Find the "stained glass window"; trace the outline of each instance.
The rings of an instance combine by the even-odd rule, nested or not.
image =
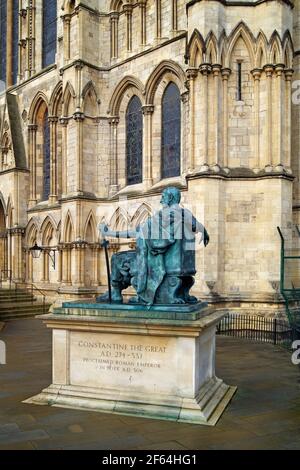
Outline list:
[[[142,182],[143,149],[143,117],[141,103],[140,99],[136,96],[133,96],[129,103],[126,114],[126,157],[127,179],[127,185],[137,184]]]
[[[7,0],[0,0],[0,80],[6,83],[6,59],[7,39]],[[0,86],[0,91],[3,91],[4,86]]]
[[[181,96],[178,88],[172,81],[167,87],[164,93],[162,101],[162,136],[161,167],[162,178],[166,178],[179,176],[181,170],[180,166],[181,148]]]
[[[19,48],[18,44],[19,38],[19,0],[13,0],[13,34],[12,55],[12,78],[13,84],[17,84],[18,68],[18,60]]]
[[[57,0],[43,0],[43,45],[42,49],[43,59],[43,67],[50,65],[55,63],[55,59],[57,44]]]
[[[44,115],[43,124],[43,200],[48,200],[50,193],[50,127],[48,117],[48,112],[46,111]]]

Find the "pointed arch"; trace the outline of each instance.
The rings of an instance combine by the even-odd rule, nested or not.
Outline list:
[[[122,0],[112,0],[110,4],[110,10],[111,12],[114,11],[120,12],[122,8],[123,2]]]
[[[95,216],[93,211],[91,210],[87,218],[84,229],[84,233],[83,240],[89,242],[96,243],[98,238],[97,233],[97,225]],[[89,229],[91,233],[91,236],[89,236]]]
[[[67,243],[74,241],[74,226],[71,214],[69,210],[68,210],[65,221],[64,228],[64,232],[63,241]]]
[[[254,50],[253,46],[255,43],[255,39],[252,33],[246,24],[243,21],[238,24],[230,34],[228,38],[228,51],[226,55],[226,67],[230,67],[231,59],[233,51],[237,42],[241,37],[244,42],[246,47],[250,58],[251,67],[254,67],[255,59],[254,54]]]
[[[257,41],[255,57],[255,67],[257,68],[261,68],[265,65],[267,64],[267,58],[268,44],[267,39],[265,35],[262,31],[260,31],[257,37]]]
[[[54,238],[56,231],[55,225],[53,219],[49,216],[47,216],[43,222],[40,230],[42,247],[43,246],[49,246],[52,239]]]
[[[148,218],[152,216],[152,212],[151,208],[148,204],[144,203],[136,210],[136,211],[134,215],[131,220],[131,223],[132,227],[137,227],[142,224],[146,222]]]
[[[136,92],[136,94],[140,97],[141,101],[143,99],[144,89],[143,83],[137,78],[133,76],[126,76],[119,82],[114,91],[110,101],[108,113],[115,117],[119,115],[120,106],[125,93],[127,89],[132,87]]]
[[[56,85],[52,93],[49,103],[49,112],[51,116],[59,116],[60,111],[60,107],[62,103],[62,99],[63,87],[62,81],[59,81]]]
[[[109,226],[114,230],[125,230],[128,228],[129,224],[129,219],[127,214],[122,208],[118,207],[114,213],[110,220]]]
[[[8,198],[6,209],[7,225],[8,228],[11,228],[13,225],[13,213],[12,200],[10,195]]]
[[[272,34],[270,41],[270,46],[269,63],[272,64],[279,64],[283,63],[282,50],[282,46],[281,42],[280,37],[277,31],[275,30]]]
[[[73,115],[73,114],[75,110],[75,99],[76,95],[73,87],[69,80],[65,87],[63,94],[63,115],[66,117]]]
[[[216,64],[217,62],[218,52],[217,54],[218,46],[217,41],[215,36],[213,32],[211,31],[208,35],[206,39],[206,47],[205,58],[205,62],[212,64]]]
[[[37,243],[38,228],[38,221],[36,217],[37,216],[33,216],[29,221],[26,228],[25,235],[26,244],[29,248],[30,247],[34,246],[35,243]]]
[[[100,101],[98,97],[95,85],[92,81],[89,81],[85,86],[83,89],[82,93],[83,107],[84,112],[86,115],[95,116],[99,115],[100,109],[99,110]]]
[[[7,215],[7,210],[4,197],[1,191],[0,192],[0,204],[2,204],[3,209],[6,215]]]
[[[57,224],[53,217],[51,215],[47,215],[43,221],[40,227],[39,232],[39,233],[43,234],[47,226],[47,225],[51,224],[51,227],[52,225],[54,231],[58,230],[57,229]]]
[[[224,67],[225,67],[225,64],[227,52],[227,37],[224,28],[219,38],[217,52],[218,52],[217,61],[219,63]]]
[[[283,54],[284,62],[283,62],[287,68],[292,68],[293,64],[293,58],[294,52],[292,39],[289,31],[284,32],[283,41]]]
[[[195,67],[203,62],[203,57],[205,50],[205,43],[203,38],[201,34],[198,30],[199,29],[194,29],[194,30],[190,38],[187,48],[187,55],[189,59],[189,64],[191,67]]]
[[[31,104],[29,112],[29,122],[32,124],[36,124],[37,119],[37,115],[40,109],[43,104],[47,109],[49,108],[49,104],[47,96],[41,91],[38,91],[38,92],[35,96]]]
[[[146,91],[146,104],[153,104],[156,91],[164,75],[168,73],[175,76],[178,79],[173,81],[179,86],[181,94],[188,90],[185,87],[186,80],[186,76],[182,68],[176,62],[169,60],[164,60],[157,66],[151,74],[147,81],[145,89]]]

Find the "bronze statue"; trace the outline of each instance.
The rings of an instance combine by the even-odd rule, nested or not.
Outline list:
[[[112,256],[111,263],[111,300],[115,303],[123,303],[122,291],[130,286],[134,287],[136,291],[136,296],[130,299],[130,303],[149,305],[158,304],[188,304],[198,302],[197,298],[188,294],[194,283],[194,277],[196,273],[195,260],[195,238],[197,233],[202,233],[202,239],[206,247],[209,242],[209,236],[204,226],[187,210],[180,206],[181,195],[179,190],[174,187],[169,187],[163,191],[161,201],[162,209],[148,219],[145,223],[133,230],[118,232],[112,231],[104,223],[99,226],[102,237],[127,238],[136,238],[136,250],[120,252]],[[107,302],[109,298],[109,292],[97,298],[97,302]]]

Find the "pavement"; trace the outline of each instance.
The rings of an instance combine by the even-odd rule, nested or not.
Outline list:
[[[218,423],[215,427],[202,426],[116,415],[25,404],[21,401],[38,393],[51,383],[51,332],[37,319],[10,321],[0,333],[0,340],[5,341],[7,349],[7,365],[0,365],[0,450],[49,449],[146,450],[254,449],[300,449],[300,367],[292,364],[290,352],[275,346],[226,337],[217,337],[217,375],[229,384],[238,386],[238,391]]]

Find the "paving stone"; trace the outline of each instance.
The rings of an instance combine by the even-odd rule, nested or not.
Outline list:
[[[16,321],[7,325],[1,336],[5,339],[10,351],[8,365],[0,367],[0,449],[89,449],[93,450],[121,449],[167,450],[202,449],[300,449],[300,369],[292,364],[289,352],[271,345],[253,343],[232,338],[217,337],[217,373],[228,383],[239,387],[237,393],[216,427],[200,426],[126,416],[23,404],[22,400],[36,394],[51,382],[51,334],[38,319]]]

